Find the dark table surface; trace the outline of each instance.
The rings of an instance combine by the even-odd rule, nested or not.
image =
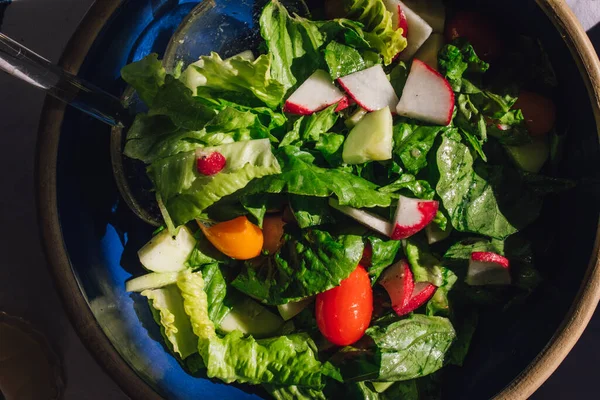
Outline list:
[[[3,153],[0,157],[0,182],[3,189],[0,199],[0,250],[2,267],[0,267],[0,310],[25,318],[46,335],[62,359],[67,381],[64,399],[123,399],[127,398],[92,358],[74,331],[62,308],[50,278],[39,240],[34,203],[34,156],[38,122],[44,97],[43,93],[0,72],[0,132],[4,138]],[[54,62],[58,59],[67,41],[93,0],[16,0],[7,9],[1,31]],[[577,345],[551,378],[544,384],[532,398],[537,399],[564,399],[597,398],[597,363],[600,359],[600,313],[598,311]],[[600,0],[568,0],[597,46],[600,49],[600,25],[594,28],[600,20]]]

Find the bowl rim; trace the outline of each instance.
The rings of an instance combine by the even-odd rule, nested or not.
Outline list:
[[[41,240],[53,281],[72,324],[86,347],[103,368],[128,396],[134,399],[161,399],[158,393],[133,370],[117,351],[102,330],[92,312],[72,268],[64,243],[57,209],[56,168],[60,132],[66,106],[54,98],[46,97],[43,107],[37,137],[35,174],[36,204]],[[592,316],[600,298],[600,227],[599,223],[591,259],[579,291],[561,325],[545,347],[527,367],[500,392],[493,399],[526,399],[538,389],[558,367],[578,340]],[[568,5],[563,0],[535,0],[538,5],[550,19],[561,34],[578,66],[589,95],[600,140],[600,61],[587,35]],[[121,4],[123,0],[96,0],[83,18],[66,46],[58,64],[67,71],[77,74],[90,48],[105,24]]]

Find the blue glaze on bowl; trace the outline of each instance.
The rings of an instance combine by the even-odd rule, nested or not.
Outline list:
[[[153,229],[137,219],[120,199],[112,174],[109,149],[110,128],[70,108],[66,111],[61,133],[57,170],[57,195],[59,215],[65,245],[82,290],[100,326],[126,362],[160,394],[168,399],[229,399],[260,398],[233,386],[198,378],[188,374],[166,350],[158,328],[151,315],[146,299],[138,294],[125,293],[124,286],[129,278],[145,273],[137,259],[137,251],[149,238]],[[124,2],[99,35],[86,58],[78,75],[119,96],[126,86],[120,78],[120,69],[127,63],[138,60],[153,51],[162,56],[170,38],[182,20],[199,1],[128,0]],[[239,26],[252,27],[252,15],[248,6],[236,1],[225,1],[219,10],[236,32],[225,32],[225,36],[233,36],[240,33]],[[221,42],[207,50],[221,51]]]

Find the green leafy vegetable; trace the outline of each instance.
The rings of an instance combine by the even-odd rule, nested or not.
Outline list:
[[[314,389],[296,386],[284,386],[262,385],[272,397],[276,400],[326,400],[326,398],[322,391]]]
[[[214,93],[222,98],[227,97],[224,93],[231,93],[233,98],[241,96],[254,97],[269,107],[274,108],[281,104],[287,88],[279,81],[277,76],[271,75],[271,71],[278,59],[272,60],[271,55],[262,55],[253,61],[240,57],[234,57],[223,61],[217,53],[212,52],[210,56],[202,56],[198,62],[189,66],[190,70],[182,75],[188,77],[198,74],[201,78],[193,81],[200,84],[196,87],[190,87],[193,93],[201,97],[209,93],[211,98]],[[189,85],[190,80],[185,81]]]
[[[443,141],[437,153],[437,164],[440,175],[436,190],[449,214],[452,226],[459,231],[476,233],[499,239],[503,239],[523,228],[538,217],[541,206],[541,199],[530,191],[523,183],[516,172],[501,166],[491,166],[475,163],[468,147],[461,143],[455,134],[444,135]]]
[[[300,228],[307,228],[311,227],[336,222],[330,210],[327,198],[316,198],[305,196],[289,195],[290,206],[297,223]]]
[[[324,52],[325,62],[326,62],[332,79],[336,79],[362,70],[368,67],[367,65],[358,50],[357,50],[352,47],[341,44],[335,41],[331,41],[325,48]]]
[[[371,262],[371,266],[368,270],[369,274],[373,283],[376,282],[381,274],[386,268],[394,263],[396,257],[402,246],[402,242],[395,240],[383,240],[377,237],[370,237],[368,238],[372,251]]]
[[[321,373],[322,365],[315,357],[314,343],[307,334],[295,334],[267,339],[256,340],[251,336],[245,337],[238,330],[221,337],[216,334],[214,324],[209,320],[208,301],[204,287],[205,283],[200,272],[193,273],[188,270],[182,274],[178,284],[184,300],[184,308],[191,320],[193,331],[198,338],[198,348],[209,378],[218,378],[227,383],[235,382],[256,384],[265,383],[276,385],[299,385],[317,388],[321,386]]]
[[[414,175],[408,174],[403,174],[402,176],[390,184],[380,188],[379,191],[385,193],[395,193],[404,190],[408,191],[418,198],[430,200],[434,198],[435,192],[428,182],[424,180],[417,180]]]
[[[319,197],[328,197],[335,195],[338,199],[340,204],[359,208],[386,207],[390,205],[391,199],[390,194],[378,192],[375,184],[346,171],[339,169],[326,169],[314,165],[314,156],[293,146],[285,146],[280,148],[277,154],[279,160],[282,165],[282,173],[257,180],[248,185],[247,193],[281,193],[286,192],[292,194]]]
[[[302,232],[296,232],[285,235],[285,244],[274,256],[264,257],[257,262],[247,262],[237,277],[232,283],[234,287],[246,294],[268,304],[283,304],[305,298],[325,291],[338,285],[353,272],[361,258],[364,246],[361,237],[352,235],[342,235],[335,237],[327,232],[316,230],[306,230]]]
[[[147,105],[151,107],[160,87],[165,83],[166,71],[159,60],[157,54],[153,53],[145,57],[141,60],[124,66],[121,70],[121,75],[124,80],[134,88],[142,100]]]
[[[427,165],[427,156],[432,147],[437,136],[443,128],[436,126],[425,126],[411,125],[407,123],[398,123],[394,128],[394,156],[398,157],[407,171],[413,174],[417,173]]]
[[[280,83],[284,89],[284,93],[297,84],[304,82],[322,63],[322,57],[319,50],[323,43],[323,36],[315,23],[299,16],[292,17],[279,1],[275,0],[269,2],[265,7],[260,18],[260,26],[261,32],[273,61],[271,65],[271,76]]]
[[[442,367],[445,362],[445,355],[456,336],[455,332],[449,320],[439,317],[428,317],[421,315],[413,315],[406,319],[395,322],[385,327],[373,326],[368,329],[366,334],[373,339],[381,357],[381,365],[377,379],[379,381],[387,381],[406,380],[424,376],[433,373]]]
[[[184,359],[192,354],[197,352],[197,343],[198,339],[193,332],[189,319],[184,310],[183,303],[183,299],[176,285],[170,285],[163,288],[151,290],[146,290],[140,293],[148,299],[154,319],[161,328],[161,332],[170,349]]]
[[[196,164],[197,157],[195,152],[182,153],[156,161],[150,167],[148,172],[154,184],[164,203],[169,216],[177,226],[199,217],[206,208],[225,196],[231,194],[244,187],[253,179],[280,172],[279,164],[271,151],[271,145],[267,139],[261,139],[204,148],[203,151],[207,153],[218,152],[224,156],[227,161],[226,167],[220,172],[213,176],[204,176],[197,171]]]
[[[382,0],[343,0],[343,7],[347,17],[364,24],[365,36],[371,47],[377,49],[382,55],[386,65],[390,64],[398,53],[406,48],[407,42],[402,33],[401,29],[394,30],[392,21],[393,15],[386,8]]]

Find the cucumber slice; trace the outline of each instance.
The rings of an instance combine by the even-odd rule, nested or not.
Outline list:
[[[280,316],[286,321],[290,320],[302,311],[313,301],[314,297],[309,297],[296,302],[292,302],[285,304],[277,306]]]
[[[389,106],[382,109],[368,114],[352,129],[345,141],[342,154],[343,161],[348,164],[361,164],[370,161],[378,161],[387,160],[392,158],[393,137],[393,121]]]
[[[196,241],[189,229],[185,227],[181,227],[174,238],[170,235],[169,230],[164,230],[155,236],[143,247],[138,252],[139,259],[143,266],[147,269],[154,272],[171,272],[180,271],[186,268],[185,263],[196,244]]]
[[[238,330],[245,334],[249,334],[258,338],[271,336],[282,328],[284,321],[278,316],[256,302],[247,298],[245,298],[234,305],[232,309],[223,319],[220,324],[219,329],[226,333]]]
[[[126,292],[140,292],[151,289],[156,289],[176,283],[179,276],[179,272],[151,273],[132,279],[126,282],[125,286]]]
[[[547,161],[550,155],[550,145],[547,137],[540,138],[533,138],[532,142],[530,143],[518,146],[505,146],[510,156],[518,167],[527,172],[538,173]]]

